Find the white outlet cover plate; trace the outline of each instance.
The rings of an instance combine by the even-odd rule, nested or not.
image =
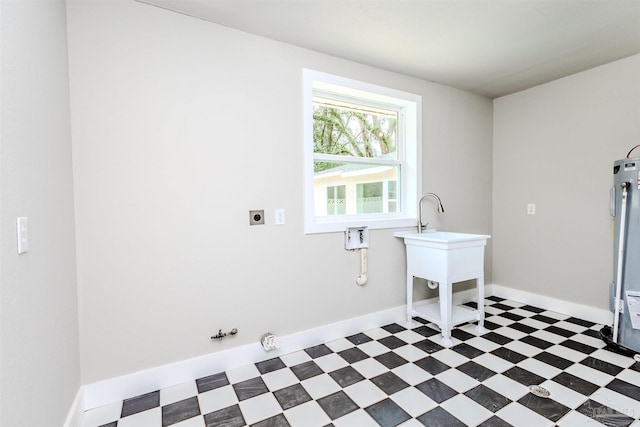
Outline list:
[[[18,254],[22,254],[28,252],[29,248],[28,227],[28,217],[18,217],[16,221],[17,241],[17,250]]]
[[[535,203],[531,203],[527,204],[527,214],[530,215],[535,215],[536,211],[536,207]]]

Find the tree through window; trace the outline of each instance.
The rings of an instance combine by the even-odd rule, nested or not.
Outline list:
[[[314,153],[318,153],[365,158],[396,158],[397,137],[397,111],[383,110],[377,110],[359,105],[342,103],[319,97],[314,97],[313,106],[313,133]],[[314,168],[316,172],[331,166],[327,163],[317,162]]]

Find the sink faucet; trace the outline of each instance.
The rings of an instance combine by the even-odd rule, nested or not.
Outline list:
[[[418,202],[418,233],[422,233],[423,229],[427,229],[428,222],[423,225],[422,220],[422,202],[425,198],[430,197],[435,199],[437,203],[437,211],[440,213],[444,213],[444,208],[440,199],[435,193],[424,193],[420,198]]]

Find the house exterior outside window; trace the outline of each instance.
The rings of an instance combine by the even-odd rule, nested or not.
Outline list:
[[[336,186],[327,186],[327,204],[326,206],[327,210],[326,215],[344,215],[346,212],[346,185],[338,185]]]

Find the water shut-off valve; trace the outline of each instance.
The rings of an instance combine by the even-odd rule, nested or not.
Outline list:
[[[345,234],[345,250],[354,250],[361,249],[369,247],[369,235],[367,226],[360,227],[347,227]]]
[[[369,235],[367,226],[362,226],[360,227],[347,227],[345,234],[345,249],[350,251],[359,250],[361,259],[360,262],[360,274],[356,279],[356,284],[359,286],[363,286],[368,281],[367,268],[367,250],[369,246]]]

